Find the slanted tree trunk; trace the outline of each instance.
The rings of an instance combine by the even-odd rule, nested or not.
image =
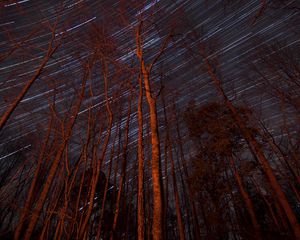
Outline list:
[[[244,188],[244,187],[241,176],[236,168],[233,158],[231,159],[230,160],[230,164],[240,192],[243,199],[247,207],[247,210],[250,216],[251,221],[255,231],[255,235],[256,239],[262,239],[260,228],[259,224],[258,223],[254,208],[253,203],[249,195]]]
[[[3,115],[0,120],[0,133],[3,128],[8,120],[19,104],[22,100],[33,84],[41,74],[49,60],[56,51],[58,49],[59,45],[53,46],[55,38],[55,30],[56,24],[55,26],[52,30],[52,37],[49,44],[48,45],[48,50],[46,54],[38,68],[35,73],[32,77],[25,85],[19,94],[9,106]]]

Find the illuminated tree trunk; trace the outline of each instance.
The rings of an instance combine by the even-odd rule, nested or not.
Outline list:
[[[165,203],[164,212],[164,219],[167,221],[168,216],[169,200],[169,184],[168,165],[168,152],[169,144],[168,133],[169,132],[165,131],[164,148],[164,188],[164,199]],[[167,239],[168,239],[168,224],[166,223],[164,226],[164,238]],[[165,120],[165,126],[167,126],[166,121],[166,117]],[[163,105],[164,103],[164,99],[162,99],[163,101]],[[163,94],[162,96],[164,96]]]
[[[161,174],[160,165],[160,142],[158,130],[157,110],[156,101],[151,92],[150,79],[150,75],[151,67],[147,67],[144,61],[143,57],[141,37],[141,24],[136,33],[136,39],[137,49],[136,54],[140,62],[141,70],[144,82],[145,91],[146,97],[148,103],[150,114],[151,143],[152,147],[152,169],[153,191],[153,224],[152,228],[153,240],[159,240],[163,239],[163,194]]]
[[[84,170],[81,177],[80,182],[79,190],[77,194],[78,195],[75,203],[75,206],[72,208],[76,210],[75,211],[72,223],[70,229],[70,235],[72,235],[76,225],[77,229],[77,236],[79,233],[79,229],[78,229],[80,225],[77,221],[78,213],[80,205],[80,201],[82,196],[82,191],[84,183],[86,176],[86,171],[88,163],[88,158],[87,160],[86,154],[83,153],[83,157],[82,155],[83,160],[82,160],[84,164]],[[97,144],[96,146],[98,146]],[[83,150],[84,152],[84,149]]]
[[[66,170],[68,175],[67,176],[65,182],[64,205],[60,212],[60,219],[56,227],[56,233],[54,237],[54,239],[61,239],[64,232],[66,217],[68,209],[73,199],[71,199],[71,192],[73,187],[75,183],[76,175],[78,171],[78,164],[75,164],[76,167],[73,169],[74,173],[74,174],[73,178],[70,178],[71,174],[68,165],[70,161],[67,158],[67,154],[68,147],[66,148],[65,159],[66,157],[65,164]],[[91,109],[89,109],[88,114],[87,126],[86,137],[86,141],[82,148],[81,156],[79,160],[84,159],[88,159],[88,147],[90,143],[91,137],[91,130],[93,129],[94,125],[94,119],[91,115]],[[80,192],[79,195],[80,197]]]
[[[48,62],[57,49],[58,49],[59,45],[53,46],[55,47],[52,46],[55,38],[55,30],[52,30],[52,37],[50,42],[48,46],[48,50],[40,65],[33,76],[32,77],[25,85],[19,94],[9,106],[8,108],[3,115],[0,120],[0,132],[14,111],[22,100],[33,84],[41,74],[45,67]]]
[[[174,162],[172,151],[173,150],[169,148],[169,157],[171,162],[171,166],[173,185],[173,189],[175,201],[176,212],[177,218],[178,230],[180,238],[180,240],[185,240],[185,232],[184,227],[181,210],[180,204],[180,200],[178,190],[176,178],[176,176]]]
[[[182,165],[183,172],[185,179],[189,179],[189,173],[188,173],[186,160],[184,155],[183,146],[183,142],[182,137],[180,131],[179,122],[178,109],[176,109],[176,106],[174,102],[173,105],[173,111],[175,122],[176,131],[177,139],[177,143],[179,150],[180,159],[182,163],[178,165]],[[191,214],[193,221],[195,239],[199,239],[201,235],[200,234],[200,225],[198,221],[198,215],[196,209],[194,197],[194,195],[191,190],[189,184],[186,184],[187,189],[185,189],[185,185],[182,179],[182,182],[183,190],[188,193],[185,195],[187,196],[189,204],[191,207]]]
[[[143,111],[142,107],[143,101],[143,87],[142,78],[140,75],[138,79],[139,81],[139,88],[138,109],[138,161],[138,194],[137,205],[138,211],[137,210],[138,217],[137,215],[138,233],[138,240],[142,240],[145,238],[144,219],[144,157],[143,136]]]
[[[133,96],[130,96],[130,99],[128,104],[128,108],[127,119],[125,129],[125,141],[123,147],[123,152],[122,167],[121,174],[119,182],[119,187],[116,204],[114,217],[113,222],[112,229],[110,237],[111,240],[115,239],[115,233],[120,210],[120,205],[121,195],[123,191],[123,188],[126,177],[127,156],[128,143],[129,133],[129,129],[131,110],[131,97]]]
[[[292,175],[295,179],[297,185],[300,185],[300,177],[297,172],[295,168],[293,168],[289,161],[288,157],[283,153],[280,147],[276,142],[274,138],[265,126],[262,123],[263,129],[265,134],[261,134],[264,139],[268,142],[273,152],[277,154],[278,159],[282,161],[282,163],[286,165],[287,169],[291,172]],[[297,158],[293,156],[290,157],[292,157],[296,160]],[[298,192],[294,192],[297,194],[298,194]],[[293,155],[292,153],[291,155]]]
[[[97,240],[100,239],[102,228],[102,222],[104,217],[105,207],[107,196],[108,191],[109,183],[110,178],[113,165],[113,160],[115,151],[115,147],[116,139],[119,134],[121,121],[121,113],[120,116],[117,126],[117,129],[115,135],[112,148],[111,150],[110,159],[108,170],[108,174],[106,180],[105,186],[104,193],[102,201],[101,209],[101,213],[99,221],[99,224],[97,232]],[[118,111],[121,112],[121,111],[122,110]]]
[[[148,199],[148,201],[145,201],[145,217],[146,215],[145,222],[146,223],[145,225],[147,237],[146,239],[151,239],[152,221],[151,211],[152,209],[151,194],[150,185],[148,180],[146,185],[145,183],[145,199]],[[144,150],[147,152],[147,158],[144,158],[148,160],[144,163],[148,165],[146,165],[145,170],[148,170],[147,173],[147,178],[144,179],[150,179],[150,175],[149,174],[151,167],[151,145],[150,126],[149,122],[146,122],[146,134],[145,134],[147,137],[145,142],[145,146],[147,146],[147,149]],[[145,172],[146,175],[146,171]]]

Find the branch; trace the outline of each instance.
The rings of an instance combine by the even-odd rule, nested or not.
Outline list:
[[[171,39],[173,35],[172,34],[173,30],[171,30],[171,31],[165,39],[162,46],[161,47],[159,52],[155,57],[151,63],[148,68],[148,72],[150,73],[154,65],[159,59],[166,49],[170,40]]]

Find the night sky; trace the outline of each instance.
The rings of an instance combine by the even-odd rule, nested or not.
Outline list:
[[[260,8],[259,1],[241,1],[237,3],[229,3],[225,8],[222,1],[210,2],[212,1],[154,1],[135,8],[130,8],[129,4],[124,4],[131,17],[128,27],[114,27],[111,33],[120,45],[118,47],[124,55],[119,58],[126,62],[134,53],[134,40],[132,30],[136,20],[133,16],[138,16],[139,13],[160,15],[156,24],[161,27],[161,36],[151,34],[145,46],[150,53],[160,45],[166,31],[163,24],[177,12],[188,15],[189,23],[195,30],[199,32],[200,40],[213,40],[217,42],[216,48],[211,51],[211,57],[216,56],[220,57],[222,76],[225,88],[229,95],[254,106],[266,109],[267,115],[263,117],[272,118],[273,124],[278,121],[273,111],[275,107],[267,94],[259,100],[256,93],[259,83],[249,70],[249,60],[256,62],[255,50],[264,44],[277,43],[283,48],[299,49],[299,12],[295,7],[297,1],[286,1],[286,9],[282,11],[276,11],[276,4],[269,6],[264,14],[256,20],[255,16]],[[68,37],[55,55],[55,59],[51,59],[40,79],[32,87],[6,126],[10,133],[7,138],[11,140],[22,137],[35,131],[36,124],[44,124],[43,112],[47,107],[47,99],[54,87],[46,84],[49,78],[56,79],[57,83],[56,87],[60,89],[60,104],[67,100],[70,93],[68,83],[57,79],[62,77],[58,74],[76,74],[79,64],[74,58],[76,51],[76,45],[86,34],[90,25],[99,23],[103,18],[102,13],[108,14],[112,22],[122,6],[122,1],[64,1],[66,10],[59,15],[60,29],[67,32]],[[17,94],[26,81],[34,72],[44,54],[43,50],[31,48],[46,48],[49,40],[49,33],[45,27],[46,21],[53,21],[57,17],[55,13],[64,4],[60,1],[5,1],[1,2],[0,22],[1,32],[0,40],[1,54],[6,54],[15,43],[22,40],[33,31],[40,30],[30,42],[30,46],[25,46],[23,51],[0,63],[1,77],[1,114],[4,112],[12,98]],[[216,97],[216,93],[212,89],[205,73],[200,73],[192,57],[187,57],[184,49],[172,49],[170,54],[165,54],[162,59],[164,63],[168,68],[165,81],[168,87],[175,89],[181,94],[180,102],[186,102],[189,97],[196,97],[200,104]],[[181,28],[183,35],[189,33],[188,29]],[[84,7],[85,11],[78,11],[79,7]],[[110,6],[110,10],[103,10],[106,6]]]

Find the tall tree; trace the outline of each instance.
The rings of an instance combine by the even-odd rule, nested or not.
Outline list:
[[[167,46],[169,39],[166,39],[161,49],[150,64],[146,64],[143,54],[142,29],[142,22],[140,22],[137,28],[136,33],[136,54],[138,58],[144,83],[145,93],[149,108],[150,114],[151,141],[152,151],[152,169],[153,191],[153,199],[154,203],[153,210],[153,222],[152,231],[154,240],[159,240],[163,238],[163,189],[161,173],[160,164],[160,141],[158,127],[157,109],[157,105],[156,96],[154,96],[151,87],[150,79],[153,66],[159,58]]]

